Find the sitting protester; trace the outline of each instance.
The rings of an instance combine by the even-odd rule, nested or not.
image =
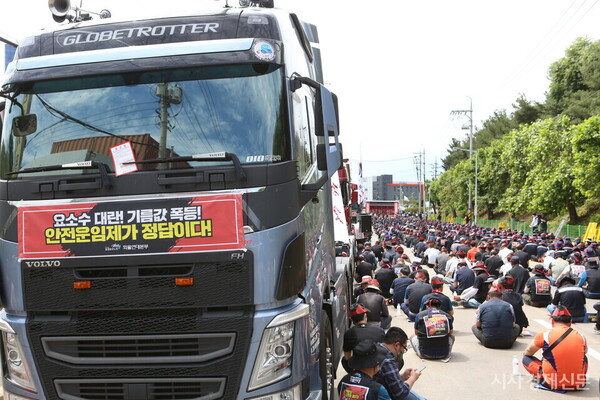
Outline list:
[[[472,331],[483,346],[490,348],[511,348],[519,334],[521,329],[515,322],[514,312],[512,306],[507,302],[502,300],[502,293],[497,290],[490,290],[488,294],[488,299],[478,308],[476,316],[476,324],[472,327]]]
[[[433,298],[438,299],[441,303],[440,309],[452,316],[454,313],[452,302],[448,296],[443,293],[443,281],[437,276],[432,279],[431,284],[432,288],[432,292],[422,297],[420,311],[425,310],[427,301]]]
[[[404,301],[401,305],[401,308],[408,318],[410,322],[414,322],[415,315],[420,312],[421,301],[424,296],[432,292],[432,288],[431,285],[425,282],[425,275],[421,274],[417,274],[415,277],[415,282],[407,287]]]
[[[558,288],[555,293],[554,297],[551,304],[546,307],[548,311],[551,315],[558,305],[563,305],[568,309],[573,322],[583,322],[585,318],[586,310],[585,304],[586,300],[584,292],[582,288],[575,285],[575,280],[568,276],[562,276],[556,283]]]
[[[452,347],[454,343],[453,328],[453,317],[440,309],[441,301],[436,298],[430,298],[426,303],[426,310],[422,311],[416,315],[414,324],[415,334],[411,339],[412,346],[419,358],[426,359],[439,359],[446,363],[450,360]]]
[[[338,392],[341,400],[347,400],[359,398],[365,400],[389,400],[391,399],[385,387],[381,384],[376,382],[372,377],[380,370],[380,366],[386,357],[386,351],[374,342],[369,340],[364,340],[354,348],[352,357],[348,361],[348,365],[354,372],[348,374],[343,377],[338,385]]]
[[[352,355],[352,351],[356,345],[364,340],[368,339],[378,343],[382,341],[385,335],[384,330],[380,327],[367,324],[367,310],[359,304],[352,304],[350,307],[350,317],[354,325],[344,333],[343,344],[344,357],[342,359],[342,365],[347,373],[352,371],[348,366],[348,361]]]
[[[588,367],[588,361],[586,356],[587,348],[586,339],[577,331],[571,328],[572,318],[567,308],[559,305],[554,310],[551,316],[553,329],[540,332],[535,336],[532,343],[524,350],[522,363],[525,369],[537,379],[541,386],[554,390],[582,390],[586,384],[586,375]],[[534,356],[539,349],[543,349],[541,360]]]
[[[390,292],[393,296],[394,307],[397,307],[404,302],[406,290],[408,286],[414,283],[414,279],[410,278],[410,270],[408,266],[405,266],[400,269],[400,276],[393,281],[390,290]]]
[[[374,279],[369,282],[366,291],[366,293],[362,294],[357,298],[356,302],[362,305],[367,311],[368,324],[371,325],[379,326],[384,329],[388,329],[391,324],[392,316],[390,316],[386,300],[381,294],[381,291],[379,287],[379,283]]]
[[[598,257],[589,257],[586,264],[587,268],[581,275],[577,286],[583,287],[586,298],[595,299],[600,299],[600,271],[598,263]]]
[[[535,307],[546,307],[552,302],[551,285],[551,280],[546,275],[544,266],[541,264],[537,264],[533,270],[534,275],[529,278],[525,285],[523,297],[525,304]]]
[[[471,269],[476,275],[472,286],[465,289],[460,295],[455,295],[453,305],[458,306],[462,306],[466,308],[477,308],[486,300],[488,292],[494,280],[495,279],[489,276],[483,262],[479,262]]]
[[[511,275],[507,275],[500,279],[499,287],[502,292],[502,299],[510,304],[513,308],[516,323],[520,328],[519,334],[521,334],[523,329],[528,327],[529,325],[528,319],[523,309],[524,302],[522,297],[519,293],[514,290],[515,280]]]

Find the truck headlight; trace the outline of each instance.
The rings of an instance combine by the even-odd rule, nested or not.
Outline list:
[[[23,356],[22,347],[16,334],[11,332],[2,331],[7,370],[6,371],[8,379],[15,383],[17,385],[31,391],[35,391],[36,389],[31,377],[29,368]]]
[[[300,304],[291,311],[278,315],[267,327],[263,333],[258,353],[256,357],[248,389],[250,391],[257,389],[289,377],[291,373],[293,355],[294,341],[295,321],[308,315],[309,310],[309,306],[305,304]]]
[[[290,322],[283,325],[269,328],[264,331],[260,346],[255,363],[249,387],[249,390],[253,390],[283,379],[291,375],[291,365],[293,349],[294,322]]]

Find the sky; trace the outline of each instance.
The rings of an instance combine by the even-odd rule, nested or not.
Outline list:
[[[512,105],[521,94],[530,100],[543,101],[549,84],[548,71],[550,64],[561,58],[578,36],[600,41],[600,0],[440,0],[418,1],[392,0],[373,1],[339,0],[275,0],[276,7],[296,12],[300,18],[318,25],[321,44],[326,85],[338,95],[340,110],[340,138],[344,147],[344,156],[350,160],[353,176],[358,172],[358,161],[363,160],[363,176],[393,174],[395,182],[415,182],[417,178],[414,163],[415,154],[425,152],[426,178],[442,172],[441,163],[453,137],[464,139],[468,134],[469,119],[452,114],[453,110],[473,110],[474,131],[497,110],[512,111]],[[138,17],[200,10],[225,4],[219,0],[142,0],[83,0],[83,8],[95,11],[108,8],[115,18]],[[0,0],[0,31],[18,39],[30,35],[41,27],[54,25],[45,0]],[[237,4],[237,0],[229,0],[231,5]]]

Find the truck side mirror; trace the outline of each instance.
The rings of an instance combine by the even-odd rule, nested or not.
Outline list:
[[[21,116],[15,117],[12,121],[12,131],[13,136],[18,137],[23,137],[35,132],[37,129],[37,118],[36,114],[27,114]]]
[[[339,140],[337,97],[321,84],[309,78],[297,77],[292,80],[292,90],[295,90],[305,84],[317,90],[316,107],[315,114],[316,118],[315,125],[315,136],[325,137],[325,145],[317,145],[317,165],[318,169],[326,172],[329,178],[342,166],[342,160],[341,147]]]
[[[302,186],[302,205],[316,194],[316,193],[326,182],[342,165],[342,151],[338,136],[337,98],[329,90],[319,83],[309,78],[301,77],[297,77],[291,80],[291,90],[293,91],[305,84],[316,90],[315,131],[315,136],[320,136],[325,138],[325,143],[317,145],[317,169],[323,171],[327,171],[327,174],[322,176],[317,183],[310,184],[306,184]]]
[[[320,85],[319,95],[317,103],[317,107],[316,136],[324,136],[326,144],[317,146],[317,165],[319,170],[327,171],[329,177],[333,175],[342,165],[342,159],[341,146],[339,142],[339,138],[337,108],[335,102],[335,96],[327,89],[324,86]],[[323,164],[323,159],[326,159],[326,165]],[[322,145],[324,149],[319,149]]]

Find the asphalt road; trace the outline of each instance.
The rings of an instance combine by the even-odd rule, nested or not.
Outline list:
[[[573,328],[577,330],[585,336],[588,342],[588,383],[586,390],[561,394],[533,388],[531,377],[523,367],[519,365],[519,375],[513,375],[512,370],[513,355],[517,355],[520,362],[523,351],[534,337],[519,337],[511,349],[489,349],[482,346],[471,332],[471,328],[475,321],[475,310],[456,307],[454,315],[454,333],[456,338],[451,359],[448,363],[430,360],[420,360],[411,348],[404,356],[406,368],[426,367],[413,389],[419,394],[430,400],[435,399],[457,398],[466,400],[477,399],[493,400],[520,399],[535,400],[562,399],[566,398],[599,399],[600,357],[600,335],[593,331],[594,323],[583,323],[573,324]],[[548,314],[545,309],[525,306],[524,310],[530,322],[529,329],[533,335],[551,327]],[[403,313],[397,315],[396,310],[390,305],[390,312],[394,317],[391,325],[401,327],[411,337],[414,333],[414,324],[408,322]],[[592,307],[596,300],[588,300],[587,308],[589,312],[595,312]],[[345,373],[341,367],[338,371],[338,377],[342,377]],[[450,295],[446,285],[444,293]],[[541,350],[536,356],[540,357]]]

